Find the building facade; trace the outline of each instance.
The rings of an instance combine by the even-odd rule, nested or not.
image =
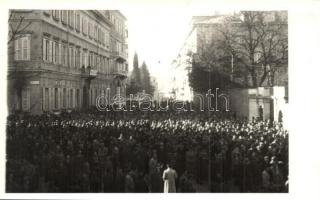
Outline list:
[[[9,113],[20,111],[28,112],[35,114],[66,109],[83,109],[95,106],[97,97],[102,95],[112,97],[117,94],[125,97],[125,81],[128,71],[127,59],[128,55],[126,19],[124,15],[116,10],[10,10],[9,29],[8,56],[8,107]]]

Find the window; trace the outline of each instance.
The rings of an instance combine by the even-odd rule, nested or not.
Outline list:
[[[54,93],[54,105],[57,110],[58,107],[58,88],[55,88]]]
[[[62,45],[60,42],[58,45],[58,54],[55,54],[58,56],[57,60],[57,64],[62,64],[62,57],[61,59],[62,55]]]
[[[44,38],[43,41],[43,61],[48,62],[52,62],[52,54],[53,50],[52,52],[53,47],[52,40],[51,42],[48,38]]]
[[[43,38],[43,46],[42,44],[43,54],[42,52],[43,61],[47,61],[48,60],[47,56],[48,58],[48,48],[47,50],[48,44],[48,40],[45,38]]]
[[[67,96],[66,92],[66,88],[63,88],[63,99],[62,104],[63,102],[63,108],[66,108]]]
[[[47,88],[45,88],[44,97],[44,110],[49,110],[49,89]]]
[[[80,67],[80,48],[77,48],[76,52],[76,56],[75,65],[76,67]]]
[[[61,53],[61,63],[63,66],[67,66],[68,56],[67,48],[65,44],[62,44]]]
[[[87,19],[84,17],[82,17],[82,33],[85,35],[89,34],[88,33],[88,26]]]
[[[54,58],[54,62],[55,64],[59,64],[59,55],[60,51],[59,47],[59,43],[56,41],[54,45],[55,46],[54,50],[55,48],[55,53],[53,54],[55,54]]]
[[[99,27],[98,26],[97,33],[97,42],[101,43],[100,37],[101,33],[101,31]]]
[[[110,38],[109,33],[106,33],[106,45],[108,49],[110,45]]]
[[[93,36],[93,26],[91,22],[88,22],[88,33],[90,40]]]
[[[116,51],[120,53],[121,51],[122,53],[122,44],[118,42],[116,42]]]
[[[74,26],[74,11],[68,11],[68,23],[71,28],[75,27]]]
[[[101,57],[101,72],[104,73],[105,73],[105,57]]]
[[[93,68],[96,69],[97,69],[97,55],[95,54],[93,54]]]
[[[107,71],[107,58],[104,58],[104,72],[106,75]]]
[[[100,72],[101,69],[100,68],[101,64],[100,66],[100,56],[95,57],[97,58],[97,65],[96,63],[98,72]]]
[[[76,32],[77,30],[79,33],[80,29],[80,13],[78,12],[76,12],[75,25]]]
[[[89,105],[92,105],[93,93],[93,89],[90,89],[90,95],[89,100],[90,98],[89,102]]]
[[[74,51],[73,47],[69,47],[69,67],[74,67],[74,57],[75,59]]]
[[[89,54],[89,66],[92,67],[93,65],[93,54],[91,51]]]
[[[96,89],[95,88],[94,94],[93,105],[96,105],[96,99],[98,94],[98,90]]]
[[[93,36],[95,41],[97,41],[98,35],[98,26],[96,25],[94,25],[94,29]]]
[[[79,50],[79,59],[78,57],[79,61],[79,66],[80,70],[83,64],[82,63],[82,55],[83,57],[82,52],[80,47]]]
[[[60,11],[58,10],[52,10],[52,13],[53,19],[58,20],[59,20],[60,16]]]
[[[107,66],[106,65],[107,73],[108,74],[110,74],[110,60],[108,57],[107,60],[106,64]]]
[[[56,48],[55,43],[57,42],[53,41],[52,44],[52,61],[55,65],[56,62],[55,57],[56,59]]]
[[[15,41],[14,56],[15,60],[30,60],[30,35],[23,35],[19,36],[16,37],[18,37]]]
[[[53,43],[50,39],[49,41],[49,46],[48,50],[49,48],[48,55],[49,53],[48,58],[48,62],[52,62],[53,56],[52,58],[53,47]]]
[[[73,97],[74,93],[73,95],[73,89],[70,89],[70,107],[73,108]]]
[[[76,106],[75,104],[76,107],[80,107],[80,90],[78,89],[76,89]]]
[[[62,14],[61,19],[61,20],[63,24],[67,24],[68,16],[67,17],[68,11],[66,10],[60,11],[62,12],[61,16]]]
[[[101,42],[104,47],[105,45],[105,33],[103,30],[101,33]]]
[[[82,59],[83,59],[82,61],[82,65],[86,67],[88,66],[88,53],[85,51],[83,51]]]

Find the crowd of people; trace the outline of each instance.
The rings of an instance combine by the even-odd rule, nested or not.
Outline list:
[[[175,172],[175,192],[198,192],[199,186],[205,186],[208,192],[288,192],[288,134],[280,123],[267,121],[237,119],[232,116],[224,117],[214,114],[190,112],[151,112],[131,113],[127,112],[109,113],[79,113],[73,112],[56,115],[46,114],[37,116],[19,115],[9,116],[7,122],[7,139],[6,192],[107,192],[120,193],[124,192],[135,193],[164,192],[165,172],[167,163]]]

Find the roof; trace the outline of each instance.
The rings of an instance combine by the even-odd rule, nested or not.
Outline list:
[[[224,22],[228,17],[230,20],[232,16],[232,20],[234,20],[234,22],[239,21],[240,21],[240,17],[239,17],[236,15],[214,15],[212,16],[193,16],[191,21],[193,25],[198,24],[220,24]]]

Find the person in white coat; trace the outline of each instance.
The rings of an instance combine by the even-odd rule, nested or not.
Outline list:
[[[164,183],[164,193],[175,193],[176,191],[176,187],[175,182],[177,178],[177,174],[175,170],[171,168],[169,164],[167,164],[167,168],[163,173],[163,178],[162,176]]]

